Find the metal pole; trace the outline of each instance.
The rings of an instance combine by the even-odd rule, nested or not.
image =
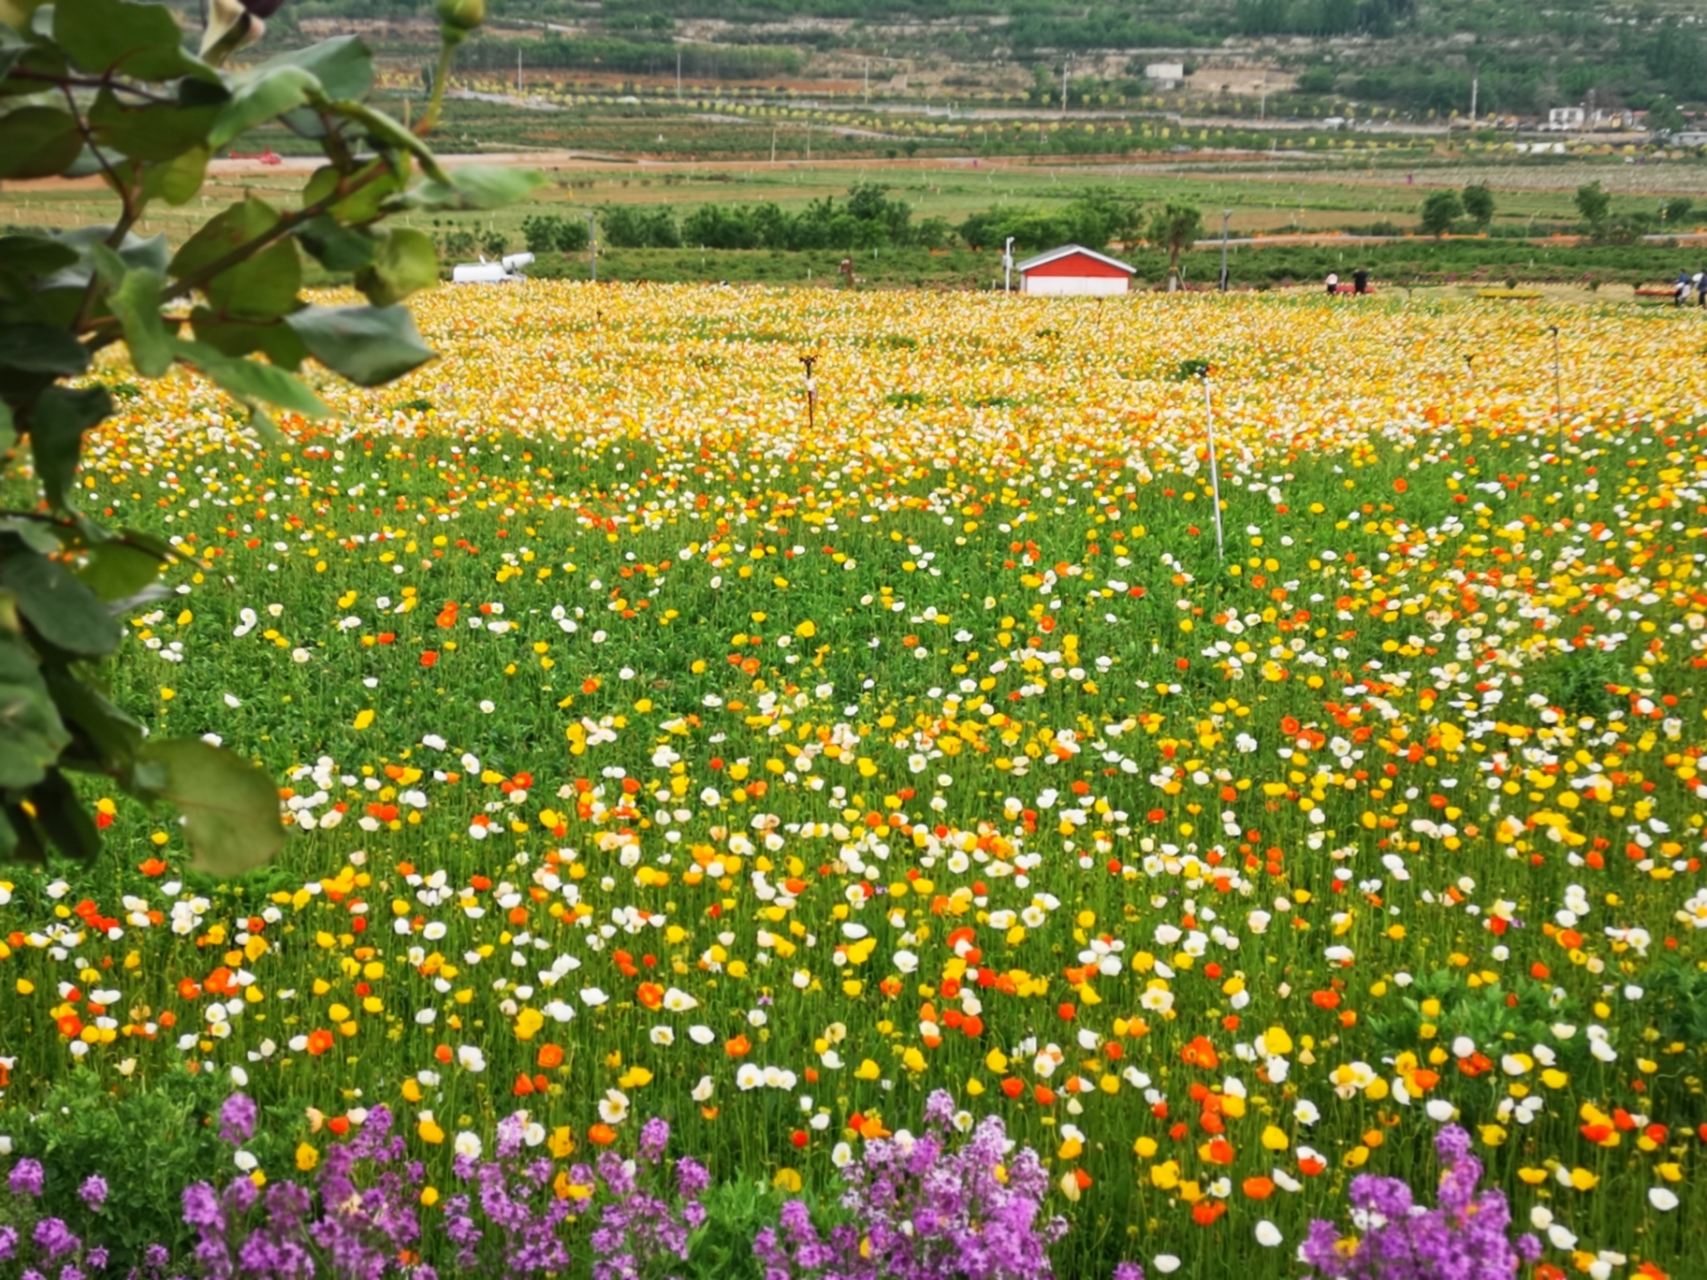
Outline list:
[[[1549,326],[1553,338],[1555,373],[1555,414],[1559,437],[1559,451],[1562,459],[1564,444],[1564,431],[1562,411],[1562,381],[1559,325]]]
[[[1014,237],[1010,236],[1006,238],[1003,260],[1004,274],[1004,292],[1011,293],[1011,276],[1013,264],[1012,249],[1014,242]]]
[[[682,51],[678,46],[676,64],[676,97],[679,101],[682,95]]]
[[[1219,489],[1218,463],[1213,420],[1212,400],[1207,368],[1202,374],[1205,399],[1206,419],[1213,506],[1218,559],[1224,563],[1224,538]]]
[[[1223,216],[1221,255],[1220,291],[1227,292],[1229,285],[1228,252],[1228,226],[1231,209],[1223,209]]]
[[[1068,107],[1068,79],[1071,57],[1069,53],[1064,59],[1063,72],[1063,82],[1061,115],[1065,118]]]

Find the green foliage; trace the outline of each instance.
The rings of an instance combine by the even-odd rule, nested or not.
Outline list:
[[[41,1159],[48,1174],[38,1212],[62,1218],[75,1231],[85,1235],[96,1217],[77,1195],[77,1187],[92,1174],[106,1178],[110,1195],[99,1215],[99,1237],[112,1248],[111,1268],[119,1275],[140,1261],[143,1248],[156,1241],[180,1250],[194,1238],[180,1213],[182,1189],[230,1162],[230,1147],[218,1138],[218,1110],[230,1087],[224,1076],[170,1069],[138,1083],[147,1086],[110,1092],[95,1071],[85,1068],[68,1070],[28,1116],[14,1112],[6,1128],[17,1155]],[[264,1127],[249,1148],[273,1167],[287,1166],[290,1153]]]
[[[1491,223],[1495,210],[1495,200],[1491,189],[1484,183],[1475,183],[1466,186],[1461,195],[1461,203],[1465,212],[1479,226],[1485,228]]]
[[[528,250],[537,254],[550,252],[573,253],[585,251],[589,243],[589,230],[585,220],[550,215],[531,215],[522,221],[521,230]]]
[[[1455,220],[1464,214],[1465,208],[1458,194],[1449,190],[1433,191],[1422,203],[1420,224],[1422,229],[1429,234],[1440,237],[1450,230]]]
[[[99,352],[122,344],[138,377],[159,378],[180,364],[203,375],[248,409],[255,428],[270,432],[267,405],[311,417],[330,416],[324,402],[292,374],[307,358],[364,387],[391,381],[431,358],[401,300],[438,282],[437,254],[425,233],[379,224],[402,209],[491,209],[526,192],[538,179],[526,171],[471,167],[451,178],[420,139],[437,117],[436,99],[415,132],[375,110],[364,101],[375,81],[371,53],[358,38],[340,37],[227,73],[217,64],[259,31],[246,14],[214,19],[199,58],[182,47],[182,31],[168,6],[116,0],[61,0],[23,32],[0,25],[0,98],[52,96],[11,110],[0,127],[0,179],[102,173],[117,202],[113,223],[60,233],[30,230],[0,238],[0,447],[27,440],[44,509],[0,511],[0,726],[0,858],[94,857],[101,841],[67,774],[94,773],[147,802],[165,801],[180,810],[198,868],[224,874],[248,870],[284,843],[273,782],[254,765],[196,739],[145,741],[140,727],[107,699],[93,669],[121,644],[120,614],[163,590],[155,582],[174,555],[146,533],[106,531],[75,509],[83,437],[113,411],[107,387],[80,384]],[[179,248],[132,233],[154,200],[183,205],[200,193],[208,156],[259,126],[278,123],[320,144],[327,163],[309,177],[296,208],[280,208],[248,195],[213,216]],[[303,251],[366,294],[367,305],[320,307],[302,299]],[[438,82],[468,24],[447,26]]]
[[[1600,181],[1596,179],[1577,188],[1575,195],[1575,205],[1590,234],[1597,238],[1605,238],[1610,228],[1612,194],[1603,189]]]

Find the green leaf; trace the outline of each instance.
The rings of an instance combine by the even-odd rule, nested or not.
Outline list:
[[[53,45],[44,42],[23,47],[13,46],[7,51],[15,56],[7,79],[0,84],[0,96],[30,96],[42,93],[44,81],[36,77],[45,77],[49,82],[63,79],[70,69],[63,52]],[[13,73],[22,71],[33,73],[28,79]]]
[[[213,309],[222,315],[269,320],[294,308],[301,281],[301,265],[294,241],[285,236],[204,282],[200,287]],[[270,231],[281,219],[277,211],[262,201],[250,197],[221,212],[180,247],[168,267],[172,277],[181,280],[199,273]]]
[[[74,483],[84,432],[106,418],[112,411],[111,397],[105,388],[98,386],[76,389],[54,386],[46,389],[32,408],[27,426],[37,475],[54,508],[63,509],[70,507],[68,498]]]
[[[335,113],[363,125],[369,138],[377,148],[387,148],[412,154],[420,161],[422,168],[430,177],[447,184],[451,181],[425,142],[404,125],[381,112],[360,103],[337,102],[330,105]]]
[[[34,819],[61,854],[80,861],[91,861],[100,853],[102,842],[98,829],[70,783],[60,769],[50,769],[40,783],[29,791],[29,798],[36,811]]]
[[[75,118],[69,113],[56,107],[27,106],[6,114],[0,122],[0,178],[25,179],[57,175],[74,162],[83,148],[83,140]]]
[[[365,97],[372,88],[374,73],[371,49],[356,36],[339,36],[305,48],[275,56],[253,69],[233,76],[233,82],[240,87],[250,80],[264,78],[280,68],[292,67],[305,70],[312,74],[329,100],[357,100]]]
[[[228,356],[237,357],[261,351],[278,368],[295,371],[308,354],[300,339],[282,319],[257,320],[221,318],[207,308],[197,307],[190,313],[196,339]]]
[[[423,344],[410,312],[400,305],[380,307],[306,307],[285,318],[312,356],[348,380],[364,387],[388,383],[431,359],[436,354]]]
[[[53,10],[53,39],[77,67],[96,76],[115,71],[138,80],[171,80],[186,75],[217,80],[217,73],[182,48],[183,33],[167,6],[129,3],[125,0],[59,0]]]
[[[142,376],[152,378],[162,376],[172,363],[171,335],[161,316],[161,298],[164,282],[160,275],[150,269],[127,271],[118,288],[109,294],[107,300],[109,308],[122,324],[133,365]]]
[[[202,145],[214,120],[222,109],[218,104],[187,106],[156,104],[135,107],[123,105],[109,87],[103,86],[87,115],[96,143],[134,159],[156,162],[170,160],[192,148]]]
[[[151,549],[129,541],[111,540],[96,544],[88,550],[88,562],[76,571],[76,576],[94,591],[98,598],[108,603],[129,598],[156,582],[168,558]]]
[[[83,657],[104,657],[116,649],[122,631],[93,591],[71,574],[65,566],[26,549],[15,549],[0,559],[0,586],[13,594],[19,611],[44,641],[67,653]]]
[[[151,794],[176,806],[185,819],[185,832],[197,869],[221,876],[237,875],[266,863],[284,844],[286,834],[279,817],[277,792],[273,781],[257,766],[199,740],[147,741],[138,754],[143,763],[165,767],[165,779],[145,789]]]
[[[33,234],[26,233],[0,237],[0,271],[13,272],[27,279],[37,279],[78,261],[77,251],[60,241]]]
[[[72,334],[63,329],[41,324],[0,324],[0,366],[18,370],[62,376],[82,373],[88,368],[89,358],[85,349]]]
[[[322,213],[296,227],[295,234],[309,253],[326,269],[337,272],[353,272],[368,265],[373,259],[376,243],[374,237],[364,230],[343,225],[337,218]]]
[[[115,706],[94,686],[78,677],[68,668],[60,664],[51,664],[41,669],[44,680],[62,721],[81,742],[83,750],[79,759],[62,758],[63,767],[105,766],[109,771],[113,765],[124,766],[131,763],[143,740],[141,725]]]
[[[28,788],[40,781],[72,739],[52,700],[32,653],[18,640],[0,636],[0,787]]]
[[[63,545],[57,534],[55,525],[46,521],[33,519],[23,515],[16,515],[0,518],[0,532],[14,535],[28,548],[44,556],[56,555],[63,550]]]
[[[202,372],[235,398],[251,406],[258,401],[273,404],[309,418],[336,416],[317,396],[301,383],[281,370],[252,361],[229,357],[207,344],[174,339],[173,347],[178,359]]]
[[[363,225],[379,218],[388,203],[400,188],[398,178],[380,161],[376,161],[348,175],[347,180],[354,189],[344,198],[329,206],[327,213],[338,221],[350,225]],[[316,170],[303,190],[302,201],[304,207],[317,204],[335,192],[338,183],[347,177],[336,168],[328,165]]]
[[[430,209],[491,210],[515,203],[546,181],[545,175],[536,170],[484,165],[467,165],[451,170],[450,182],[430,180],[410,190],[404,199],[408,207]]]
[[[0,454],[9,453],[16,445],[18,436],[11,409],[4,401],[0,401]]]
[[[274,68],[265,75],[258,75],[237,86],[230,101],[222,108],[207,138],[208,145],[216,151],[248,131],[306,103],[321,91],[319,82],[311,72],[301,67],[285,65]]]
[[[431,239],[422,232],[407,228],[390,228],[379,233],[372,264],[357,273],[355,284],[374,305],[383,307],[399,302],[414,292],[437,285],[439,281],[437,253]]]
[[[198,145],[187,150],[166,162],[148,166],[143,170],[142,191],[145,200],[163,199],[171,206],[181,206],[193,198],[201,188],[211,153],[205,145]]]

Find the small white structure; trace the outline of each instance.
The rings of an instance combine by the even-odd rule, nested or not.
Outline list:
[[[1548,113],[1548,119],[1543,128],[1550,131],[1581,131],[1587,123],[1587,114],[1585,108],[1578,106],[1551,108]]]
[[[1185,69],[1183,63],[1162,62],[1147,64],[1144,70],[1144,76],[1148,80],[1156,83],[1157,87],[1164,89],[1172,89],[1178,87],[1185,79]]]
[[[1021,293],[1038,296],[1107,296],[1127,293],[1135,270],[1133,266],[1076,244],[1069,244],[1017,263],[1016,268],[1021,274]]]
[[[452,282],[460,284],[480,284],[514,282],[527,279],[519,273],[519,269],[533,263],[535,259],[531,251],[505,256],[497,262],[489,262],[482,257],[476,264],[458,264],[453,267]]]

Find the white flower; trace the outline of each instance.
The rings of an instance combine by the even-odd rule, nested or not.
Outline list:
[[[1669,1212],[1677,1208],[1679,1201],[1678,1196],[1668,1188],[1656,1186],[1649,1189],[1647,1196],[1649,1203],[1657,1210],[1661,1212]]]
[[[756,1065],[751,1063],[745,1063],[737,1070],[736,1084],[742,1091],[748,1091],[762,1086],[765,1082],[765,1072]]]
[[[1425,1111],[1429,1118],[1437,1123],[1443,1124],[1451,1121],[1456,1114],[1456,1110],[1452,1104],[1444,1099],[1432,1099],[1426,1106]]]
[[[667,989],[663,998],[663,1007],[667,1010],[673,1012],[686,1012],[698,1007],[699,1002],[696,998],[676,988],[672,987]]]
[[[1178,1270],[1181,1265],[1181,1261],[1176,1255],[1168,1254],[1159,1254],[1154,1260],[1156,1270],[1162,1274],[1170,1274]]]
[[[703,1074],[691,1093],[693,1100],[702,1103],[706,1102],[713,1096],[715,1085],[711,1076]]]
[[[650,1034],[652,1044],[662,1047],[668,1047],[674,1043],[674,1030],[667,1026],[661,1025],[652,1027]]]
[[[479,1073],[485,1071],[486,1063],[482,1050],[475,1046],[465,1045],[459,1047],[457,1054],[459,1063],[467,1070],[473,1073]]]
[[[595,987],[583,989],[580,994],[584,1003],[590,1007],[600,1007],[608,1002],[609,996],[600,989]]]
[[[839,1169],[847,1167],[853,1160],[853,1153],[849,1144],[844,1141],[836,1144],[832,1151],[831,1156],[833,1165]]]
[[[453,1149],[456,1154],[472,1159],[479,1159],[483,1149],[481,1140],[478,1135],[468,1130],[462,1130],[457,1133],[453,1141]]]
[[[710,1028],[701,1024],[696,1024],[688,1029],[688,1037],[698,1045],[705,1046],[711,1044],[716,1038],[715,1032]]]
[[[604,1122],[611,1125],[620,1124],[626,1117],[629,1110],[629,1100],[624,1093],[616,1089],[606,1089],[605,1098],[598,1103],[599,1114]]]
[[[1270,1221],[1265,1219],[1258,1222],[1254,1232],[1257,1242],[1264,1247],[1272,1248],[1281,1244],[1284,1238],[1280,1230]]]

